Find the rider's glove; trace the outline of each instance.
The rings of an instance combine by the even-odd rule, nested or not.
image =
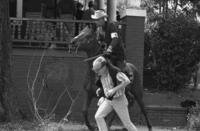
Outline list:
[[[110,45],[107,49],[106,51],[112,53],[112,46]]]
[[[112,52],[104,51],[103,56],[106,58],[110,59],[111,53]]]

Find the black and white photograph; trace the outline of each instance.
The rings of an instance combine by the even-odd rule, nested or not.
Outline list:
[[[0,0],[0,131],[200,131],[200,0]]]

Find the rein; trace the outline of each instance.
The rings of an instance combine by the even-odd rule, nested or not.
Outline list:
[[[98,55],[84,59],[83,61],[85,62],[93,60],[100,56],[104,55],[102,54],[100,54]]]
[[[71,44],[72,43],[75,41],[85,37],[92,32],[90,30],[88,27],[85,27],[80,33],[80,34],[75,37],[71,40]],[[98,49],[94,56],[84,59],[83,61],[86,62],[93,60],[98,57],[103,55],[101,52],[101,48],[102,48],[101,44],[97,42],[99,47],[98,48]],[[76,50],[79,48],[79,43],[78,46],[77,45]]]
[[[101,49],[101,45],[99,45],[99,47],[95,55],[95,56],[90,57],[83,60],[85,62],[93,60],[97,58],[98,57],[103,55],[103,53],[99,54]]]

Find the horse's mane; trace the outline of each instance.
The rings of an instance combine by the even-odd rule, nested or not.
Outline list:
[[[96,28],[87,26],[82,30],[81,31],[78,36],[82,36],[82,38],[90,37],[94,37],[96,33],[95,34],[95,29]]]

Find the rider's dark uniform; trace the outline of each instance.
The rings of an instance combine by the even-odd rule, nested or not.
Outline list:
[[[113,22],[114,23],[106,23],[104,27],[103,28],[103,29],[105,33],[104,38],[103,36],[103,40],[107,45],[108,50],[107,48],[107,50],[110,54],[110,59],[113,65],[118,66],[116,67],[120,67],[119,64],[123,62],[125,59],[125,55],[124,48],[121,37],[119,34],[118,24]],[[101,38],[100,41],[102,41],[102,37],[99,38]]]
[[[110,73],[113,80],[114,84],[116,84],[116,73],[115,69],[116,70],[120,71],[117,69],[120,68],[121,70],[122,68],[122,63],[124,63],[125,57],[125,55],[123,43],[120,34],[119,36],[119,31],[117,23],[106,23],[104,27],[103,28],[104,33],[100,35],[97,39],[98,39],[99,43],[101,43],[103,42],[107,44],[107,52],[109,52],[110,53],[109,58],[111,62],[111,64],[109,61],[108,65],[109,69],[109,73]],[[100,82],[100,79],[97,79],[96,84],[101,90],[101,93],[99,94],[100,98],[102,96],[106,97],[105,96],[103,92],[102,86]],[[111,100],[113,97],[112,95],[109,99]],[[114,66],[119,67],[117,68],[114,67]]]

